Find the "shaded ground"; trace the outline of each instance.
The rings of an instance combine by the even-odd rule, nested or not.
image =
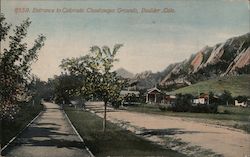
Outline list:
[[[189,145],[189,147],[195,147],[194,151],[197,151],[196,147],[200,147],[201,149],[208,150],[215,153],[215,155],[210,153],[210,156],[216,156],[220,154],[227,157],[243,156],[250,155],[250,135],[239,130],[231,130],[225,127],[219,127],[215,125],[211,125],[203,123],[200,123],[183,119],[184,118],[166,116],[149,114],[130,112],[122,110],[115,111],[114,113],[110,107],[107,116],[110,121],[124,125],[128,129],[133,131],[139,135],[141,135],[152,141],[171,147],[172,146],[167,145],[168,138],[176,139],[174,141],[180,143],[178,147],[181,147]],[[102,117],[104,113],[100,110],[103,106],[102,103],[98,102],[87,103],[87,108],[94,110],[98,108],[97,116],[98,115]],[[178,148],[174,147],[175,150],[187,151],[182,148]],[[204,153],[204,151],[200,151],[203,153]]]
[[[0,136],[1,140],[1,146],[3,147],[15,136],[29,123],[35,117],[43,110],[43,106],[37,103],[36,105],[32,105],[31,103],[20,103],[19,106],[19,110],[17,114],[15,115],[15,119],[13,120],[2,119],[0,123],[1,123],[0,127],[1,127],[0,131],[0,135],[4,135],[5,136]]]
[[[23,157],[70,157],[74,156],[75,157],[79,157],[90,156],[88,152],[85,149],[84,145],[76,134],[64,115],[64,113],[59,109],[58,105],[51,103],[45,103],[45,109],[44,113],[29,126],[3,153],[4,156]]]

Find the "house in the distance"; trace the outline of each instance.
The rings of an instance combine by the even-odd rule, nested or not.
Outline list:
[[[159,89],[157,87],[153,87],[155,88],[148,89],[146,93],[146,103],[164,103],[165,101],[165,93],[164,93]]]
[[[245,101],[243,101],[235,100],[235,106],[246,107],[247,107],[250,101],[249,99]]]
[[[193,104],[209,104],[209,94],[201,93],[203,94],[201,94],[197,97],[193,99]]]
[[[165,99],[165,103],[168,105],[172,105],[176,103],[176,96],[175,95],[167,94],[166,93]]]

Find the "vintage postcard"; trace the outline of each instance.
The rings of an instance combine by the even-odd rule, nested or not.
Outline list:
[[[1,0],[1,21],[0,84],[0,109],[1,117],[0,138],[1,156],[12,157],[86,157],[119,156],[206,157],[250,157],[250,0],[87,0]]]

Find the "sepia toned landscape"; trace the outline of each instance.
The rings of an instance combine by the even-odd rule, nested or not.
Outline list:
[[[1,22],[0,84],[0,111],[1,115],[0,136],[1,157],[82,157],[125,156],[198,157],[250,157],[250,15],[250,4],[248,0],[215,0],[209,1],[187,0],[159,0],[155,1],[145,0],[94,1],[82,0],[1,0]]]

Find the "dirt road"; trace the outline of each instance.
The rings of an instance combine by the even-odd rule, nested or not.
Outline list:
[[[111,108],[108,108],[107,118],[111,121],[117,123],[122,123],[126,124],[128,129],[132,131],[140,131],[144,135],[153,135],[153,138],[147,138],[156,142],[161,142],[166,137],[171,137],[182,140],[180,141],[186,143],[190,146],[198,146],[202,149],[211,150],[211,151],[226,157],[250,157],[250,134],[245,133],[239,130],[231,130],[225,127],[220,127],[213,125],[186,120],[182,118],[158,115],[138,113],[121,110],[118,111]],[[91,109],[96,111],[96,114],[102,117],[103,111],[103,105],[99,102],[92,102],[87,104],[87,108]],[[133,127],[128,127],[130,126],[135,126]]]

